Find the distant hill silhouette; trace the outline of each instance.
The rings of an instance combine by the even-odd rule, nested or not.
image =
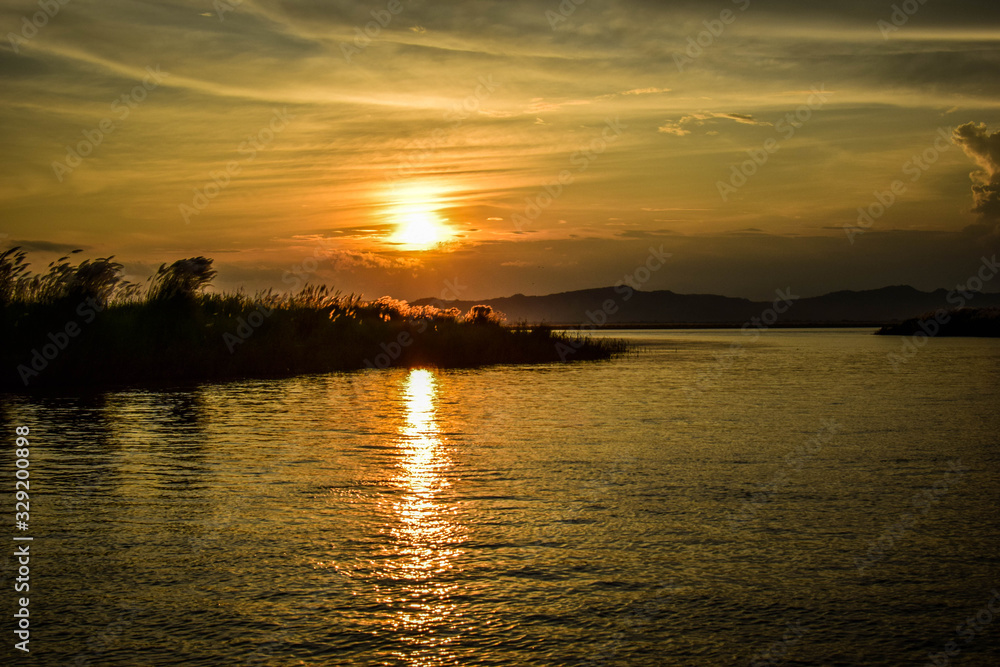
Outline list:
[[[624,288],[607,287],[536,296],[514,295],[509,297],[464,301],[448,301],[432,298],[418,300],[412,305],[432,305],[441,308],[457,307],[464,312],[476,304],[486,304],[506,314],[508,322],[546,323],[556,325],[601,324],[603,315],[609,325],[636,324],[669,324],[739,325],[759,316],[773,304],[769,301],[758,301],[707,294],[678,294],[671,291],[631,291]],[[944,289],[924,293],[909,286],[892,286],[872,290],[835,292],[815,297],[797,299],[778,320],[778,324],[873,325],[903,321],[927,312],[956,306],[954,292]],[[1000,306],[1000,293],[977,293],[966,302],[972,307]]]

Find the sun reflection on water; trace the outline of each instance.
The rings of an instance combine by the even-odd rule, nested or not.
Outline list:
[[[390,529],[393,555],[387,562],[388,575],[395,582],[384,601],[399,610],[395,616],[393,629],[412,647],[405,657],[414,665],[432,665],[449,653],[447,646],[455,638],[451,631],[455,622],[456,606],[452,599],[458,588],[457,559],[460,553],[456,547],[461,535],[461,527],[451,518],[455,510],[441,497],[450,486],[446,474],[452,463],[441,437],[435,410],[437,387],[434,373],[425,369],[415,369],[407,375],[404,386],[405,418],[399,429],[398,445],[400,449],[399,469],[393,480],[399,492],[393,505],[393,515],[398,519]]]

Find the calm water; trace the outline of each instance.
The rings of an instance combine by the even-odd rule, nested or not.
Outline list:
[[[229,384],[174,391],[127,391],[82,398],[4,398],[4,433],[12,446],[14,424],[32,430],[31,665],[872,665],[923,664],[957,639],[956,665],[1000,665],[1000,603],[988,608],[1000,578],[1000,340],[934,340],[896,372],[886,358],[902,340],[844,331],[773,331],[754,342],[734,331],[629,332],[643,351],[626,359],[603,363],[452,371],[377,371]],[[3,617],[12,614],[11,565],[4,555]],[[11,447],[4,446],[1,463],[12,480]],[[955,628],[971,616],[975,625],[960,638]],[[14,655],[8,620],[3,652]]]

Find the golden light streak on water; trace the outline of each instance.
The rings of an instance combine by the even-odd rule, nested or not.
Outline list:
[[[452,464],[440,435],[435,409],[437,394],[436,380],[431,370],[414,369],[405,377],[403,388],[405,419],[399,428],[398,443],[402,456],[394,481],[398,489],[392,508],[396,521],[389,532],[395,557],[388,559],[387,575],[396,582],[390,600],[404,609],[394,620],[392,631],[403,634],[412,650],[405,655],[410,664],[420,666],[438,664],[449,653],[445,647],[455,639],[442,629],[450,626],[456,606],[451,600],[458,587],[456,575],[456,559],[461,553],[455,546],[463,532],[461,527],[452,521],[454,510],[438,497],[448,486],[445,474]]]

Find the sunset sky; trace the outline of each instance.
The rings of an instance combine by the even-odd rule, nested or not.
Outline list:
[[[1000,244],[1000,3],[909,0],[912,17],[889,2],[660,2],[583,0],[434,2],[422,1],[120,0],[6,0],[0,8],[0,120],[4,158],[0,165],[0,243],[27,247],[36,270],[63,251],[83,247],[86,257],[117,256],[133,279],[145,278],[161,263],[200,254],[215,258],[221,288],[290,288],[306,280],[374,296],[481,298],[613,285],[645,262],[651,247],[672,255],[642,288],[766,298],[780,286],[803,296],[904,283],[927,289],[960,285]],[[865,229],[846,230],[896,182],[895,201]],[[745,183],[732,173],[747,161]]]

